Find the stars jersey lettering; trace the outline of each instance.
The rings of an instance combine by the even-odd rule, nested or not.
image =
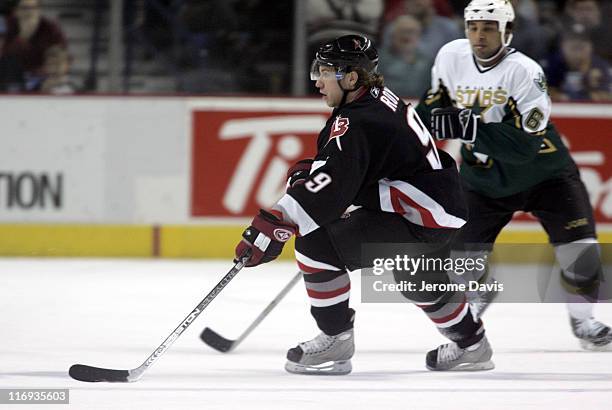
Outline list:
[[[418,105],[417,111],[423,120],[428,124],[431,110],[437,107],[453,106],[471,109],[481,116],[475,143],[463,145],[461,172],[470,188],[492,197],[501,197],[519,192],[549,178],[572,161],[558,133],[550,121],[551,103],[543,70],[537,63],[517,50],[510,48],[500,62],[490,67],[482,67],[474,57],[468,39],[459,39],[446,44],[439,51],[432,69],[431,88]]]

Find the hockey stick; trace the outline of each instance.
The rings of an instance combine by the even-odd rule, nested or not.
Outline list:
[[[108,369],[79,364],[72,365],[69,370],[69,375],[74,379],[86,382],[134,382],[139,380],[143,376],[144,372],[150,368],[155,361],[159,359],[174,342],[193,322],[208,305],[221,291],[238,273],[244,266],[250,257],[250,252],[246,252],[241,258],[197,306],[163,342],[139,367],[129,370]]]
[[[303,273],[298,272],[284,288],[279,293],[266,307],[243,333],[235,340],[228,339],[220,335],[208,327],[205,328],[201,334],[200,337],[207,345],[221,352],[226,353],[230,352],[236,348],[267,316],[274,308],[289,292],[300,279]]]

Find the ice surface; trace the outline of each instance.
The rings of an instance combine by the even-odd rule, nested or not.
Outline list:
[[[354,373],[341,377],[292,376],[283,370],[286,349],[318,333],[308,310],[308,302],[301,282],[235,352],[222,355],[200,342],[198,335],[206,325],[227,337],[236,338],[296,272],[293,263],[275,263],[242,271],[139,382],[128,384],[87,384],[70,379],[66,372],[73,363],[129,370],[140,365],[233,265],[228,261],[179,260],[0,259],[0,388],[70,388],[70,408],[77,409],[387,409],[608,409],[612,408],[612,353],[582,352],[569,329],[565,306],[550,304],[493,304],[484,319],[494,351],[495,371],[476,373],[433,373],[424,368],[425,353],[444,341],[423,313],[409,304],[360,304],[359,273],[352,273],[352,306],[357,309],[356,332],[357,352],[353,360]],[[595,307],[597,318],[612,324],[612,304]],[[48,405],[18,407],[49,409]]]

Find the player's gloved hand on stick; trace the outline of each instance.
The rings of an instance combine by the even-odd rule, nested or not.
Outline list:
[[[287,178],[286,176],[287,184],[287,188],[294,187],[295,185],[303,183],[310,174],[310,170],[314,161],[313,159],[304,159],[299,161],[290,167],[287,173]]]
[[[243,239],[236,247],[235,251],[236,259],[238,259],[249,249],[251,249],[251,256],[245,266],[250,267],[269,262],[277,258],[280,254],[284,245],[296,232],[296,226],[285,222],[279,219],[274,215],[264,210],[260,210],[260,212],[253,220],[248,228],[242,234]]]
[[[434,137],[439,140],[450,139],[459,139],[465,143],[473,143],[476,138],[477,127],[480,116],[473,113],[471,109],[451,107],[445,108],[436,108],[431,111],[431,130]]]

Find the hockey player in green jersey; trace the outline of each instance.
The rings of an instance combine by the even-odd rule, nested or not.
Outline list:
[[[431,124],[432,134],[439,139],[457,139],[462,142],[461,153],[462,158],[461,171],[469,203],[469,219],[455,239],[456,250],[466,243],[482,243],[481,252],[490,251],[499,233],[510,221],[515,211],[531,212],[545,229],[562,270],[562,280],[568,292],[567,301],[572,331],[586,350],[603,350],[612,347],[612,332],[610,327],[593,319],[593,302],[601,272],[600,251],[596,238],[595,223],[589,198],[576,166],[550,119],[551,104],[542,68],[533,60],[509,46],[512,39],[512,24],[515,16],[510,0],[472,0],[464,10],[466,38],[453,41],[440,48],[432,70],[431,88],[418,105],[417,112],[424,122]]]

